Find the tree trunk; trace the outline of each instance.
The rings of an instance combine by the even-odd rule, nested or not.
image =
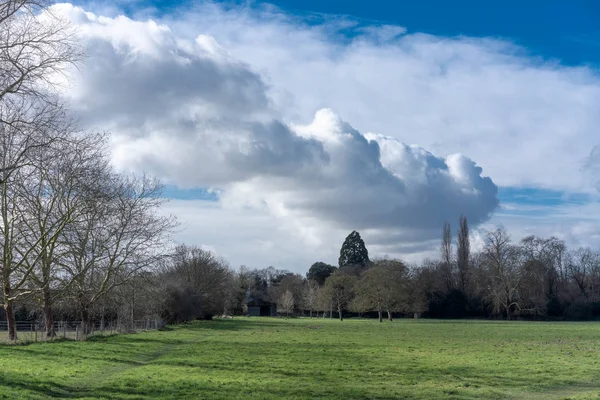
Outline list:
[[[378,310],[378,319],[381,324],[382,321],[382,310]]]
[[[312,320],[312,309],[310,309],[310,317]]]
[[[389,310],[387,310],[388,320],[388,321],[392,321],[393,320],[391,311]]]
[[[330,312],[329,316],[330,320],[332,318],[333,306],[331,303],[330,308]]]
[[[131,310],[130,314],[131,332],[135,331],[135,281],[132,281],[132,295]]]
[[[338,310],[339,316],[340,321],[344,321],[343,320],[342,310],[341,307],[338,306]]]
[[[43,308],[45,328],[45,332],[46,338],[52,338],[56,336],[54,328],[53,312],[52,305],[52,300],[49,288],[45,287],[43,293]]]
[[[85,335],[89,334],[90,330],[90,315],[87,306],[82,306],[81,312],[82,324],[82,331],[83,335]]]
[[[9,341],[16,341],[17,339],[16,323],[15,318],[13,306],[13,302],[5,297],[5,302],[4,307],[7,321],[8,337]]]

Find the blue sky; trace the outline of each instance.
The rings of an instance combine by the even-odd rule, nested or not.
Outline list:
[[[363,19],[404,26],[411,32],[423,32],[436,35],[449,36],[462,35],[480,37],[496,37],[508,39],[528,49],[532,54],[554,59],[569,65],[591,64],[597,66],[600,62],[600,2],[592,0],[582,0],[566,1],[562,0],[496,1],[464,0],[453,1],[439,0],[399,1],[380,0],[358,1],[330,0],[326,1],[312,0],[281,0],[270,2],[290,12],[302,14],[308,12],[349,15]]]
[[[555,60],[566,65],[590,65],[596,67],[600,66],[600,2],[592,0],[531,0],[525,1],[513,0],[497,1],[463,0],[452,1],[440,0],[400,1],[380,0],[358,1],[338,0],[275,0],[270,2],[224,1],[214,1],[228,7],[245,6],[260,8],[267,4],[272,4],[286,12],[309,20],[323,14],[348,16],[371,23],[381,23],[399,25],[407,28],[409,32],[420,32],[443,36],[455,36],[490,37],[507,39],[525,48],[533,55]],[[155,1],[150,3],[160,12],[169,12],[183,9],[194,2]],[[130,12],[136,10],[135,5],[129,8]]]
[[[258,9],[272,4],[287,13],[304,19],[308,22],[319,19],[319,14],[345,16],[366,22],[399,25],[407,28],[408,32],[421,32],[442,36],[459,36],[503,38],[523,47],[532,55],[554,60],[565,65],[587,65],[597,68],[600,64],[600,2],[593,0],[530,0],[526,1],[514,0],[496,1],[462,0],[451,1],[441,0],[399,1],[379,0],[359,1],[337,0],[275,0],[267,2],[253,1],[217,1],[213,2],[228,7],[250,7]],[[126,14],[133,15],[141,9],[150,7],[155,8],[157,14],[177,12],[181,14],[198,2],[186,1],[156,0],[148,2],[128,1],[115,1]],[[77,4],[91,4],[85,1],[76,1]]]

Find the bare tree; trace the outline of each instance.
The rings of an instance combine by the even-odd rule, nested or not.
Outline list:
[[[579,248],[567,253],[565,262],[568,275],[575,284],[585,302],[596,301],[600,298],[600,253],[589,248]]]
[[[294,295],[291,290],[285,290],[285,292],[279,297],[277,305],[279,310],[286,313],[287,316],[289,317],[290,314],[293,313],[295,302]]]
[[[22,97],[31,97],[39,99],[47,99],[46,95],[63,79],[67,68],[83,59],[82,47],[78,43],[75,30],[67,20],[56,15],[47,7],[52,3],[44,0],[3,0],[0,4],[0,102],[11,101],[7,98]]]
[[[523,255],[522,273],[521,288],[522,286],[521,296],[523,299],[523,310],[537,316],[543,316],[548,315],[549,311],[548,307],[558,302],[558,293],[561,282],[561,269],[563,262],[563,255],[565,251],[565,245],[563,241],[556,238],[557,237],[542,238],[535,236],[529,236],[522,239],[520,245]],[[554,314],[555,310],[550,309],[550,313]]]
[[[37,242],[32,248],[32,243],[24,241],[27,223],[33,222],[33,218],[21,211],[22,190],[35,176],[35,160],[39,158],[39,151],[52,146],[60,147],[65,110],[55,93],[56,86],[68,66],[81,60],[82,53],[76,42],[74,32],[68,23],[49,12],[47,2],[31,0],[7,1],[0,2],[0,198],[1,229],[0,236],[2,254],[0,260],[0,277],[2,281],[2,295],[7,316],[9,340],[17,340],[15,325],[13,302],[28,291],[23,289],[37,260],[32,250],[40,246]]]
[[[280,276],[275,284],[268,288],[268,297],[275,302],[279,301],[286,291],[290,291],[297,302],[301,300],[304,292],[305,280],[301,275],[285,271],[286,273]]]
[[[388,320],[392,321],[392,312],[405,307],[406,301],[406,293],[405,288],[407,277],[407,268],[402,262],[395,260],[376,260],[373,267],[365,271],[356,285],[356,295],[359,303],[368,309],[377,311],[379,320],[381,323],[383,311],[387,312]]]
[[[521,253],[519,247],[512,244],[508,235],[503,229],[498,229],[487,234],[484,250],[488,276],[488,285],[489,294],[494,305],[494,311],[497,313],[504,312],[509,320],[515,310],[520,308],[520,300],[519,293]]]
[[[12,327],[14,323],[12,302],[31,291],[23,289],[31,272],[41,256],[40,248],[45,249],[48,243],[42,243],[40,236],[32,237],[30,228],[36,223],[35,214],[31,207],[31,199],[38,194],[37,199],[44,202],[49,194],[40,190],[40,177],[45,175],[58,156],[67,152],[71,132],[69,119],[64,116],[64,112],[60,105],[51,106],[46,104],[39,109],[36,104],[30,104],[32,109],[10,109],[4,102],[0,101],[0,115],[5,115],[5,122],[0,121],[0,234],[1,253],[0,264],[0,277],[2,281],[4,304],[9,326],[9,338],[16,341],[16,332]],[[59,230],[64,227],[65,219],[55,219],[49,223]],[[34,119],[28,120],[22,115],[31,111],[34,115]]]
[[[304,301],[304,305],[309,311],[310,319],[313,315],[313,311],[317,309],[318,305],[318,301],[319,291],[320,287],[318,282],[315,280],[308,280],[304,286],[303,297]]]
[[[171,323],[182,322],[197,318],[204,318],[209,319],[216,315],[225,314],[235,296],[234,287],[234,274],[226,261],[210,251],[194,246],[181,245],[176,248],[172,262],[164,273],[160,274],[160,278],[165,287],[163,297],[163,317]]]
[[[454,280],[454,264],[453,259],[451,225],[446,221],[443,226],[442,238],[442,242],[440,250],[441,256],[441,265],[447,290],[451,290],[455,287]]]
[[[137,178],[127,178],[116,176],[108,177],[103,189],[94,200],[93,206],[88,208],[89,212],[77,223],[62,236],[67,249],[63,266],[73,281],[71,289],[79,307],[83,325],[87,331],[90,321],[90,307],[111,289],[128,281],[140,271],[158,266],[170,253],[169,245],[170,233],[176,225],[174,217],[163,217],[158,214],[159,208],[165,201],[161,194],[163,189],[158,181],[147,177]]]
[[[324,287],[324,291],[329,299],[331,299],[332,304],[338,311],[340,321],[343,321],[343,311],[347,305],[351,302],[354,296],[354,291],[357,278],[354,276],[349,275],[337,270],[326,279]]]
[[[22,206],[21,211],[30,216],[30,221],[26,221],[24,241],[31,257],[25,258],[27,266],[31,272],[29,276],[35,296],[42,305],[47,337],[54,337],[53,310],[53,303],[71,283],[61,267],[62,252],[66,249],[59,240],[62,233],[73,222],[86,215],[87,209],[93,203],[89,199],[94,196],[103,176],[102,172],[108,168],[108,159],[104,148],[105,135],[89,134],[72,134],[67,140],[63,140],[59,150],[47,147],[38,152],[39,156],[34,161],[35,170],[26,190],[22,190]]]

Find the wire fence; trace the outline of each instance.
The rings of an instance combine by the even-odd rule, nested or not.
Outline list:
[[[161,328],[165,325],[162,320],[154,318],[149,318],[145,319],[123,322],[116,322],[106,323],[99,321],[89,323],[87,333],[81,321],[54,321],[54,337],[47,337],[45,329],[45,323],[38,321],[16,321],[17,338],[19,342],[33,342],[53,340],[58,339],[83,340],[95,335],[109,335],[121,333],[131,333],[152,330],[156,330]],[[8,342],[8,323],[5,321],[0,321],[0,342]]]

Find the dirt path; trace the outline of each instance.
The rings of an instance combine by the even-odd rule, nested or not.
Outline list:
[[[111,395],[106,393],[106,388],[110,386],[111,380],[131,370],[150,365],[166,355],[178,351],[183,351],[186,346],[194,345],[204,339],[199,336],[197,340],[177,341],[173,343],[164,343],[157,349],[151,352],[139,354],[135,359],[117,362],[113,365],[107,367],[95,373],[78,378],[74,378],[68,385],[70,388],[64,394],[64,398],[91,399],[110,399]],[[131,392],[131,398],[144,398],[141,396]]]

